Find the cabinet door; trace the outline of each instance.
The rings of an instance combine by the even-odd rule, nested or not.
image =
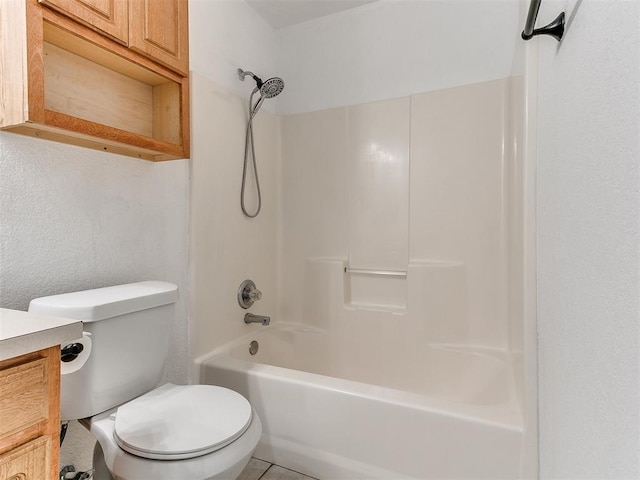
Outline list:
[[[50,475],[48,468],[50,452],[50,439],[47,437],[41,437],[0,456],[0,478],[3,480],[43,480],[49,478],[56,478],[55,475]]]
[[[187,0],[131,0],[129,16],[130,20],[129,39],[129,47],[186,76],[188,72],[188,19]]]
[[[48,376],[47,359],[40,358],[29,362],[0,370],[0,441],[9,436],[47,420],[49,412],[48,385]],[[4,442],[0,442],[1,447]]]
[[[119,42],[126,45],[128,42],[128,0],[39,0],[41,4],[45,5],[64,14],[89,27],[102,32]]]

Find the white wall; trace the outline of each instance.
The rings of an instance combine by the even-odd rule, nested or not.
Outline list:
[[[512,73],[515,40],[520,28],[518,2],[509,0],[450,0],[404,1],[382,0],[368,5],[279,30],[277,34],[278,52],[278,74],[284,78],[287,86],[278,103],[278,112],[286,114],[304,112],[398,97],[507,77]]]
[[[250,70],[264,80],[270,77],[278,76],[275,66],[276,47],[274,30],[257,13],[242,0],[189,0],[190,39],[190,70],[194,71],[242,98],[247,98],[256,84],[248,76],[244,82],[239,79],[236,69]],[[274,111],[274,102],[265,102],[263,109]]]
[[[540,478],[640,479],[640,308],[639,304],[640,282],[640,4],[636,1],[569,0],[543,4],[539,23],[551,20],[565,7],[570,21],[562,45],[549,38],[535,39],[539,47],[538,188],[538,290],[540,448]]]
[[[240,207],[240,200],[246,121],[245,100],[192,71],[192,92],[198,99],[192,106],[192,170],[191,195],[190,284],[191,350],[194,358],[206,354],[214,348],[262,326],[243,324],[245,311],[237,303],[237,290],[243,280],[252,279],[263,294],[263,298],[250,309],[251,313],[271,316],[276,321],[277,263],[279,220],[279,195],[278,191],[280,128],[280,120],[268,111],[260,111],[253,123],[256,154],[262,194],[262,208],[259,215],[252,219],[244,216]],[[251,174],[247,183],[247,200],[255,196]],[[248,210],[254,211],[254,201],[247,201]]]
[[[204,0],[190,0],[190,36],[192,115],[192,149],[190,271],[190,337],[192,358],[203,355],[220,345],[261,326],[244,324],[243,317],[246,312],[238,304],[236,295],[240,282],[252,278],[263,293],[263,298],[249,311],[277,318],[276,302],[279,202],[278,180],[279,176],[280,120],[271,113],[275,102],[268,100],[254,120],[255,148],[263,202],[261,214],[253,220],[245,217],[240,208],[240,196],[249,94],[256,85],[250,77],[240,82],[236,72],[238,67],[249,70],[265,79],[275,75],[275,38],[273,30],[256,12],[241,0],[208,1]],[[247,204],[253,211],[254,186],[250,169],[247,187]],[[195,370],[191,380],[198,381]]]

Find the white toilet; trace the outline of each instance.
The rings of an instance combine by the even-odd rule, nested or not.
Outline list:
[[[174,307],[178,294],[176,284],[156,281],[143,282],[39,298],[31,301],[28,311],[82,320],[84,324],[83,338],[77,341],[75,347],[68,348],[61,364],[61,420],[79,419],[98,440],[94,454],[95,480],[195,480],[236,479],[247,464],[260,438],[262,430],[260,419],[243,396],[226,388],[201,385],[180,386],[169,384],[158,386],[161,379]]]

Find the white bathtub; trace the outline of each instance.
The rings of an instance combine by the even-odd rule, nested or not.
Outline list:
[[[248,398],[262,419],[263,435],[255,456],[321,479],[472,479],[515,479],[519,476],[522,436],[522,421],[515,397],[507,356],[498,352],[447,345],[427,344],[402,359],[402,369],[389,352],[369,351],[360,343],[347,350],[342,340],[333,338],[324,331],[298,325],[281,323],[261,329],[198,360],[202,383],[226,386],[240,392]],[[249,354],[249,344],[254,339],[260,344],[257,355]]]

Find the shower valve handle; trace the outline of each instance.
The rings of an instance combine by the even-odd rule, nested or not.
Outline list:
[[[255,301],[260,300],[262,297],[262,292],[256,288],[254,288],[249,290],[248,295],[248,299]]]
[[[262,297],[262,292],[258,290],[254,282],[250,280],[243,281],[238,290],[237,297],[239,305],[243,308],[246,309],[252,306],[254,302],[260,300]]]

